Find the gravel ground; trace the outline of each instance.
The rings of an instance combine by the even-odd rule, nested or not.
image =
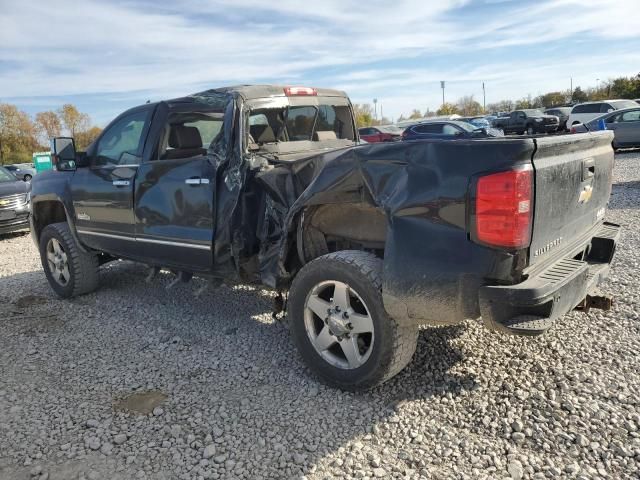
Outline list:
[[[414,361],[400,375],[378,389],[362,394],[343,393],[318,384],[303,367],[284,327],[270,319],[271,293],[247,286],[224,286],[198,298],[193,295],[198,285],[181,285],[167,293],[168,275],[146,285],[143,270],[129,262],[118,262],[102,269],[100,291],[71,301],[59,301],[49,290],[29,235],[4,236],[0,264],[0,479],[66,479],[349,478],[584,478],[640,478],[640,361],[640,291],[637,274],[640,258],[640,152],[618,154],[610,218],[625,228],[610,280],[604,290],[618,297],[612,312],[572,313],[542,338],[528,339],[490,333],[473,321],[457,327],[423,329]]]

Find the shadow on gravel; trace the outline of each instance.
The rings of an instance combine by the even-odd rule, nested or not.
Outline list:
[[[627,182],[613,183],[612,192],[609,208],[614,210],[621,209],[636,209],[640,208],[640,181],[631,181]]]
[[[466,357],[455,341],[464,332],[464,326],[424,328],[420,333],[416,353],[410,365],[393,379],[372,391],[360,393],[344,392],[321,385],[305,368],[290,341],[287,328],[270,318],[272,294],[258,287],[241,285],[221,287],[194,298],[194,286],[179,285],[167,293],[164,287],[172,280],[170,276],[159,277],[150,285],[144,282],[145,270],[130,262],[116,262],[101,271],[101,288],[95,293],[69,301],[59,300],[51,293],[42,272],[27,272],[10,276],[12,288],[0,287],[0,298],[13,313],[10,321],[0,321],[0,338],[32,341],[34,349],[47,360],[36,369],[22,369],[25,358],[19,343],[6,341],[7,358],[15,358],[23,386],[16,385],[17,376],[0,382],[5,391],[19,395],[36,395],[24,386],[50,385],[56,389],[56,401],[45,402],[39,418],[56,418],[50,413],[61,407],[82,424],[88,420],[86,411],[110,424],[115,431],[136,431],[141,445],[154,445],[152,458],[163,458],[163,465],[172,465],[171,455],[158,447],[167,439],[165,431],[177,429],[182,437],[192,434],[199,444],[194,453],[189,446],[179,447],[182,455],[195,455],[193,463],[201,459],[207,436],[220,429],[226,434],[215,441],[217,455],[224,457],[225,465],[251,464],[253,477],[290,478],[313,474],[318,465],[328,472],[325,457],[358,440],[374,437],[390,425],[411,417],[413,401],[446,402],[477,387],[475,372],[458,367]],[[150,384],[167,396],[162,417],[113,412],[112,399],[133,393]],[[44,322],[46,315],[63,306],[57,330],[33,327],[33,321]],[[422,460],[399,453],[396,461],[410,468],[419,468]],[[81,436],[52,436],[52,444],[79,443]],[[434,417],[434,429],[444,432],[453,419]],[[149,459],[146,447],[137,451],[141,462]],[[397,441],[419,443],[422,436],[408,437]],[[54,425],[47,422],[37,428],[55,430]],[[23,411],[20,418],[30,418],[37,413]],[[253,447],[240,449],[231,439]],[[55,457],[45,460],[54,469]],[[30,340],[32,329],[37,337]],[[239,479],[247,476],[234,472]],[[127,449],[139,448],[126,444]]]
[[[25,229],[27,230],[22,230],[15,232],[0,234],[0,242],[3,240],[7,240],[15,238],[23,237],[29,235],[30,232],[29,229]]]

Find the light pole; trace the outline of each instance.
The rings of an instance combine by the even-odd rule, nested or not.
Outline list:
[[[374,107],[374,116],[377,121],[377,107],[378,99],[376,98],[373,99]]]
[[[486,97],[485,82],[482,82],[483,96],[483,113],[486,113]]]
[[[444,108],[445,100],[445,81],[441,81],[442,95],[442,104]]]

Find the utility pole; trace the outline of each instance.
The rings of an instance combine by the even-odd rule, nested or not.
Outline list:
[[[486,97],[485,82],[482,82],[483,96],[483,113],[486,113]]]
[[[442,95],[442,104],[444,107],[445,101],[445,81],[441,81]]]
[[[572,77],[570,77],[570,101],[572,104],[573,100],[573,84]]]
[[[378,119],[377,114],[377,107],[378,99],[376,98],[373,99],[374,107],[374,116],[376,120]]]

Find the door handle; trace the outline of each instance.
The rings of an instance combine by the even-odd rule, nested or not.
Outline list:
[[[128,186],[130,185],[130,181],[128,180],[115,180],[111,183],[115,186],[119,187]]]
[[[194,185],[209,184],[211,180],[204,178],[190,178],[185,180],[185,183],[189,185]]]

